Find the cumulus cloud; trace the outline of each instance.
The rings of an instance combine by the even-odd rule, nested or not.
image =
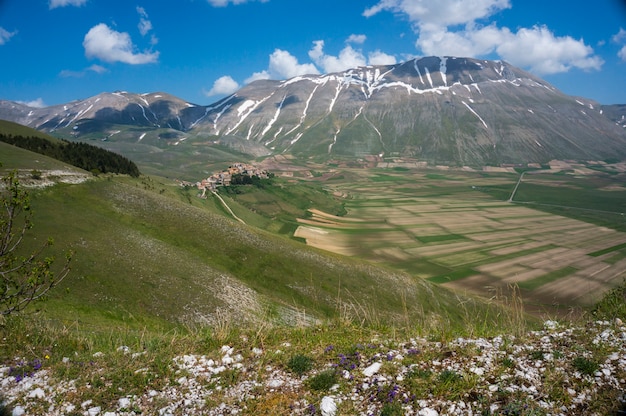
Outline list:
[[[457,25],[463,25],[484,18],[491,16],[497,12],[511,7],[510,0],[439,0],[435,2],[431,0],[381,0],[378,4],[364,11],[363,15],[369,17],[385,10],[401,14],[406,14],[411,21],[421,26],[434,26],[445,27]]]
[[[379,50],[374,51],[368,54],[368,61],[370,65],[392,65],[397,63],[397,59],[393,56],[385,53]]]
[[[362,44],[366,41],[366,35],[362,34],[351,34],[346,41],[347,42],[349,43]]]
[[[620,28],[619,32],[611,38],[614,43],[621,44],[625,44],[626,42],[626,31],[622,28]],[[618,52],[618,56],[621,60],[626,61],[626,45],[625,45],[621,47],[621,48]]]
[[[309,56],[314,63],[322,69],[322,71],[326,73],[339,72],[350,68],[367,65],[367,61],[363,53],[353,48],[349,45],[340,51],[339,55],[337,56],[328,55],[324,53],[324,40],[319,40],[314,42],[314,46],[309,52]]]
[[[238,83],[230,76],[222,76],[214,82],[213,87],[209,91],[205,92],[205,96],[225,95],[229,95],[237,91],[240,87]]]
[[[267,72],[270,79],[286,79],[301,75],[314,74],[319,74],[319,70],[314,65],[309,63],[305,64],[300,64],[297,58],[287,51],[277,49],[269,56],[269,66]]]
[[[17,101],[18,103],[31,107],[38,108],[42,108],[46,107],[46,105],[41,97],[36,99],[31,101]]]
[[[363,15],[368,17],[384,11],[406,15],[413,26],[417,36],[415,46],[426,55],[443,55],[477,57],[495,53],[515,65],[525,67],[538,74],[549,74],[565,72],[572,68],[577,68],[585,70],[600,69],[604,61],[582,40],[577,40],[569,36],[558,37],[545,26],[540,25],[529,28],[521,28],[515,33],[505,27],[499,27],[495,24],[485,26],[480,23],[498,12],[510,8],[511,4],[509,0],[441,0],[434,2],[427,0],[380,0],[378,4],[364,11]]]
[[[1,27],[0,28],[0,45],[2,45],[4,44],[12,38],[17,32],[18,31],[10,32],[5,29]]]
[[[83,45],[85,49],[85,53],[88,58],[96,58],[106,62],[120,62],[130,64],[143,64],[156,62],[160,52],[136,52],[128,33],[118,32],[109,28],[106,24],[102,23],[91,28],[84,38]]]
[[[59,7],[72,6],[80,6],[84,5],[87,1],[88,0],[50,0],[49,3],[49,8],[52,9]]]
[[[566,72],[573,67],[585,70],[599,70],[604,62],[601,58],[593,55],[593,49],[582,42],[569,37],[556,37],[546,26],[536,26],[530,29],[522,28],[515,35],[506,37],[502,43],[496,49],[499,55],[515,65],[530,68],[530,70],[539,74],[550,74]]]
[[[210,4],[215,7],[225,7],[231,4],[235,5],[242,4],[246,3],[250,1],[255,1],[253,0],[207,0],[209,4]],[[259,0],[259,1],[264,3],[270,0]]]
[[[386,65],[398,63],[396,59],[393,55],[387,54],[379,50],[371,52],[366,57],[362,51],[354,48],[349,44],[341,50],[337,56],[329,55],[324,52],[324,46],[325,44],[323,40],[313,42],[313,46],[309,52],[309,56],[314,63],[321,68],[324,73],[340,72],[352,68],[369,65]]]

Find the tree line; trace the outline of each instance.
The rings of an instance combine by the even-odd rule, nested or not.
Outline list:
[[[54,141],[40,137],[0,134],[0,141],[59,160],[85,170],[95,173],[106,173],[127,174],[133,177],[138,177],[141,173],[135,163],[125,157],[111,151],[96,146],[81,142],[72,142],[61,139]]]

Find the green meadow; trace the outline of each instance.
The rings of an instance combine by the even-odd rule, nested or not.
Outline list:
[[[566,313],[571,307],[592,305],[607,291],[623,282],[626,277],[625,245],[626,239],[626,189],[623,185],[624,174],[593,173],[584,175],[574,173],[537,171],[524,176],[512,202],[507,202],[520,176],[516,173],[412,170],[408,171],[374,170],[358,181],[325,183],[328,190],[343,195],[347,215],[336,218],[334,223],[301,224],[302,228],[313,227],[325,230],[324,237],[316,237],[314,244],[322,249],[326,245],[344,253],[405,271],[413,275],[450,288],[483,296],[515,286],[520,287],[523,299],[537,313]]]

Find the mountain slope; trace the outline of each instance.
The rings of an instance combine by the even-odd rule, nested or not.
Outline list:
[[[555,159],[601,160],[609,158],[626,159],[626,132],[594,101],[565,95],[543,80],[505,62],[447,57],[427,57],[393,65],[355,68],[340,73],[302,76],[283,81],[256,81],[244,87],[236,93],[209,106],[198,106],[162,93],[136,95],[124,92],[104,93],[86,100],[42,109],[29,108],[16,103],[0,102],[0,117],[65,137],[106,140],[105,146],[116,146],[127,156],[139,146],[145,151],[181,154],[192,148],[201,155],[210,155],[217,143],[251,156],[289,154],[323,161],[336,158],[389,157],[408,157],[435,163],[478,166],[488,164],[544,162]]]
[[[593,102],[566,96],[545,82],[506,63],[465,59],[431,57],[391,66],[360,68],[336,74],[297,77],[283,82],[253,83],[217,105],[194,129],[203,129],[217,135],[262,143],[274,152],[287,152],[302,156],[317,155],[359,157],[368,155],[416,157],[423,160],[475,165],[494,163],[544,162],[551,159],[592,159],[618,155],[624,157],[626,136],[600,113]]]
[[[145,178],[141,180],[113,177],[108,179],[95,179],[78,185],[54,187],[32,193],[36,242],[52,235],[59,257],[63,250],[70,248],[75,252],[71,273],[42,308],[58,319],[87,319],[91,322],[120,323],[138,326],[149,324],[207,324],[218,325],[222,322],[259,322],[308,323],[320,319],[347,317],[370,323],[411,319],[424,325],[444,321],[456,326],[463,324],[456,309],[460,298],[444,289],[402,273],[383,269],[364,262],[313,249],[300,243],[240,224],[213,212],[213,200],[187,199],[180,189]],[[470,303],[469,308],[477,311],[496,310],[486,304]]]

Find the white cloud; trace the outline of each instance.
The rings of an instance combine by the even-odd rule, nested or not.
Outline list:
[[[37,108],[41,108],[46,107],[46,105],[41,97],[36,99],[31,101],[17,101],[18,103],[31,107]]]
[[[209,4],[210,4],[215,7],[225,7],[232,3],[234,5],[243,4],[253,0],[207,0]],[[268,0],[258,0],[264,3],[265,2],[270,1]]]
[[[539,74],[550,74],[566,72],[573,67],[585,70],[599,70],[604,62],[601,58],[593,55],[593,49],[585,44],[582,40],[576,40],[568,36],[562,37],[556,37],[546,26],[536,26],[530,29],[522,28],[514,35],[507,37],[496,49],[499,55],[516,66],[528,67],[532,71]]]
[[[445,28],[440,28],[422,31],[416,42],[416,47],[420,49],[425,55],[442,55],[468,57],[480,56],[492,53],[498,44],[502,42],[509,34],[508,29],[500,29],[492,25],[481,28],[475,28],[474,30],[453,32],[449,31]]]
[[[397,63],[397,59],[393,56],[385,53],[379,50],[374,51],[368,54],[368,61],[370,65],[392,65]]]
[[[626,42],[626,30],[620,27],[620,28],[619,32],[612,37],[612,41],[616,43],[622,43]]]
[[[222,76],[214,82],[213,86],[210,90],[205,93],[206,96],[225,95],[229,95],[237,91],[240,87],[238,83],[230,76]]]
[[[62,77],[73,77],[77,78],[82,77],[88,72],[94,72],[100,74],[108,72],[108,69],[102,66],[94,64],[81,71],[63,70],[58,74]]]
[[[314,74],[319,74],[319,70],[312,64],[300,64],[297,59],[287,51],[276,49],[270,56],[269,67],[267,71],[270,79],[286,79],[301,75]]]
[[[88,71],[95,72],[99,74],[103,73],[108,72],[108,69],[99,65],[95,64],[94,64],[87,68]]]
[[[8,31],[1,27],[0,28],[0,45],[2,45],[4,44],[12,38],[17,32],[17,31],[12,32],[8,32]]]
[[[362,44],[364,43],[366,39],[366,35],[362,34],[351,34],[346,41],[346,42],[351,43]]]
[[[140,17],[140,21],[138,25],[139,30],[142,36],[144,36],[153,29],[152,24],[148,17],[148,15],[143,7],[137,6],[136,9]]]
[[[619,32],[611,38],[613,42],[618,44],[622,44],[626,43],[626,31],[622,28],[620,28]],[[618,52],[617,56],[621,59],[621,60],[626,61],[626,45],[624,45]]]
[[[105,24],[101,23],[91,28],[85,36],[83,43],[85,49],[85,53],[88,58],[97,58],[106,62],[121,62],[129,64],[143,64],[156,62],[160,52],[149,52],[137,53],[128,33],[117,32],[111,29]]]
[[[338,56],[326,55],[323,50],[324,46],[324,40],[319,40],[314,42],[314,46],[309,52],[309,56],[317,66],[321,68],[324,73],[339,72],[351,68],[368,65],[366,59],[362,52],[354,49],[349,45],[340,51]]]
[[[366,10],[363,14],[368,17],[384,11],[406,15],[413,25],[417,37],[415,46],[426,55],[443,55],[476,57],[497,53],[500,57],[517,66],[525,67],[538,74],[549,74],[565,72],[572,68],[577,68],[585,70],[599,70],[604,62],[583,40],[577,40],[569,36],[560,37],[555,35],[545,26],[535,26],[531,28],[521,28],[515,33],[506,27],[500,28],[495,23],[484,27],[478,22],[500,11],[511,7],[510,0],[440,0],[436,2],[425,0],[380,0],[378,4]]]
[[[244,81],[245,84],[248,84],[254,81],[261,80],[266,80],[271,78],[270,75],[267,70],[264,70],[260,72],[256,72],[245,80]]]
[[[63,7],[71,5],[72,6],[80,6],[84,5],[87,1],[88,0],[50,0],[49,3],[49,8],[52,9],[59,7]]]
[[[395,13],[406,14],[411,22],[418,24],[420,26],[436,26],[443,27],[466,24],[488,17],[501,10],[512,7],[509,0],[440,0],[436,1],[428,0],[381,0],[378,4],[364,11],[363,16],[370,17],[382,11],[387,10]]]

